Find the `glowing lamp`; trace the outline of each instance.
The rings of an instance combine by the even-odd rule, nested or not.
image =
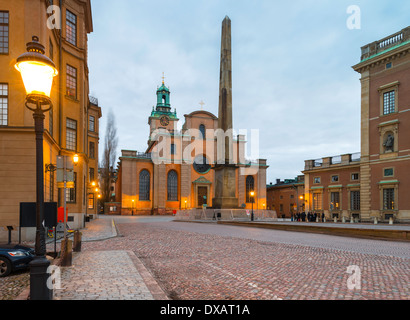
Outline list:
[[[73,156],[73,160],[74,164],[78,164],[79,160],[79,158],[78,154],[76,154]]]
[[[29,101],[31,97],[41,98],[42,101],[49,101],[54,77],[58,75],[58,72],[55,65],[51,59],[44,55],[45,51],[44,46],[39,43],[39,38],[33,35],[32,42],[27,43],[27,52],[18,57],[15,67],[20,73],[23,81],[28,98]]]

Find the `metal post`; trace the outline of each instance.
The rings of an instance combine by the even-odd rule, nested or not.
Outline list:
[[[36,256],[30,264],[30,300],[52,300],[52,290],[47,287],[47,283],[49,276],[48,269],[51,263],[45,258],[46,252],[44,218],[44,180],[43,145],[44,123],[45,116],[41,108],[39,101],[37,104],[37,109],[34,113],[33,117],[35,122],[36,148],[36,200],[36,235],[35,252]]]

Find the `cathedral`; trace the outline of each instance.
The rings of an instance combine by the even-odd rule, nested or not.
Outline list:
[[[187,210],[195,208],[215,208],[214,202],[218,195],[215,167],[218,162],[218,140],[220,136],[220,131],[218,118],[210,112],[203,110],[198,110],[184,116],[185,120],[182,130],[178,130],[179,119],[176,111],[171,108],[171,92],[164,82],[157,90],[157,104],[149,116],[149,139],[146,151],[142,152],[123,150],[118,165],[115,186],[117,208],[116,212],[125,215],[153,215],[174,214],[180,210]],[[266,173],[268,167],[266,161],[262,159],[251,161],[245,160],[245,147],[246,143],[244,135],[237,135],[229,138],[227,134],[221,138],[229,142],[231,157],[230,164],[236,167],[233,180],[226,183],[234,185],[236,203],[229,209],[249,209],[262,210],[266,209]]]
[[[145,152],[129,151],[123,150],[120,158],[115,185],[116,197],[116,209],[112,213],[125,215],[168,214],[175,214],[179,211],[194,209],[228,209],[233,216],[233,210],[239,209],[242,213],[246,210],[266,210],[266,183],[267,161],[262,159],[249,160],[245,158],[246,143],[244,135],[235,134],[233,127],[231,38],[231,20],[225,16],[222,27],[221,61],[218,117],[208,111],[198,110],[186,115],[182,130],[178,130],[179,119],[176,110],[172,111],[170,99],[171,93],[163,79],[162,84],[157,90],[157,105],[153,109],[148,121],[149,127],[149,135],[148,146]]]

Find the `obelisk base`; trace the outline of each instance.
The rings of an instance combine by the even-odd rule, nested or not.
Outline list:
[[[212,207],[215,209],[239,209],[239,201],[236,197],[236,173],[237,167],[234,165],[218,165],[212,169],[215,171],[215,197],[213,200]]]

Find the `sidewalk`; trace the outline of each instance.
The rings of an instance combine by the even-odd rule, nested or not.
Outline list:
[[[54,289],[54,300],[168,300],[167,296],[159,286],[151,274],[132,251],[120,250],[115,251],[85,251],[77,253],[73,253],[72,266],[70,267],[60,268],[60,289]],[[104,216],[88,223],[86,229],[81,230],[82,236],[82,242],[99,241],[103,241],[118,236],[114,221],[113,219]]]

